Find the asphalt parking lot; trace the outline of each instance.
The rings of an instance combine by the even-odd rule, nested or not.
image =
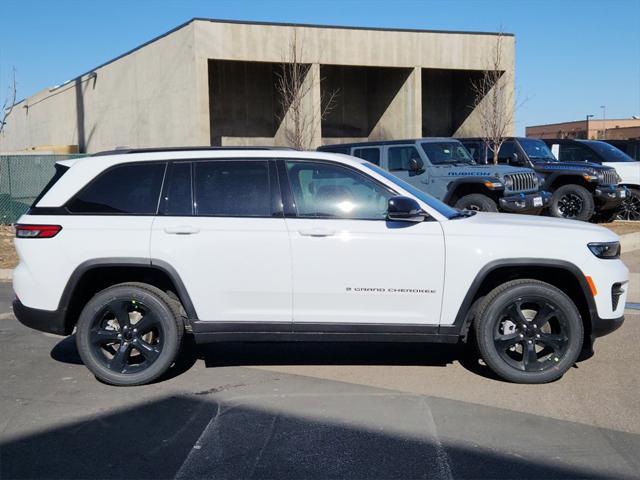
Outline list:
[[[640,478],[640,348],[640,312],[628,311],[626,323],[615,333],[598,341],[595,357],[579,363],[558,382],[539,386],[513,385],[497,380],[472,356],[449,346],[405,344],[221,344],[195,348],[164,380],[144,387],[116,388],[99,383],[80,362],[72,337],[66,339],[29,330],[17,323],[10,312],[11,285],[0,285],[0,478],[440,478]]]

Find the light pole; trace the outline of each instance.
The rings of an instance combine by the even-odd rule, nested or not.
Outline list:
[[[599,107],[602,109],[603,135],[603,139],[606,139],[606,105],[603,105]]]
[[[589,119],[595,116],[592,114],[587,114],[586,117],[586,124],[585,135],[585,139],[589,140]]]

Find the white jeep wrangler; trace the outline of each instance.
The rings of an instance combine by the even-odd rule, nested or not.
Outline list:
[[[459,343],[473,337],[486,364],[505,380],[527,383],[549,382],[563,375],[583,350],[590,351],[595,338],[613,331],[622,324],[629,271],[620,260],[618,236],[604,228],[576,221],[455,210],[364,160],[338,154],[268,149],[205,149],[122,150],[58,163],[56,175],[16,226],[16,246],[21,261],[14,273],[14,314],[25,326],[62,335],[74,334],[83,363],[101,380],[116,385],[141,385],[162,376],[177,359],[185,335],[192,335],[196,342],[225,341],[403,341]]]

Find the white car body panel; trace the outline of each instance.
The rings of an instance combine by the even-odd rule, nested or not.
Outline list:
[[[628,186],[640,187],[640,162],[606,162],[602,164],[614,168],[621,179],[620,184]]]
[[[539,217],[479,213],[472,217],[448,220],[433,208],[418,200],[434,220],[390,229],[386,221],[227,218],[215,217],[168,217],[113,215],[24,215],[19,223],[63,225],[62,231],[52,239],[15,239],[20,262],[14,273],[14,289],[24,306],[46,310],[57,310],[63,290],[75,269],[85,261],[103,258],[134,258],[163,260],[174,267],[185,285],[200,320],[263,321],[403,323],[452,325],[475,276],[492,261],[508,259],[547,259],[570,263],[594,280],[598,292],[594,299],[598,315],[605,320],[622,316],[627,293],[621,297],[617,310],[611,310],[611,285],[628,282],[628,271],[620,260],[599,260],[587,249],[587,243],[617,241],[618,237],[606,228],[575,221]],[[315,152],[249,150],[245,151],[219,150],[110,155],[73,160],[70,170],[39,200],[38,207],[60,207],[96,175],[111,166],[128,162],[205,158],[299,158],[331,160],[351,165],[403,195],[413,195],[363,165],[361,160],[343,155]],[[425,289],[435,293],[421,294],[390,292],[347,292],[346,288]],[[299,231],[317,227],[335,232],[329,237],[300,236]],[[197,234],[169,234],[164,230],[190,226]]]

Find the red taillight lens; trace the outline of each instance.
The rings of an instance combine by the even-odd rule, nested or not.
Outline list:
[[[15,226],[17,238],[51,238],[58,234],[63,228],[59,225],[36,225],[16,224]]]

